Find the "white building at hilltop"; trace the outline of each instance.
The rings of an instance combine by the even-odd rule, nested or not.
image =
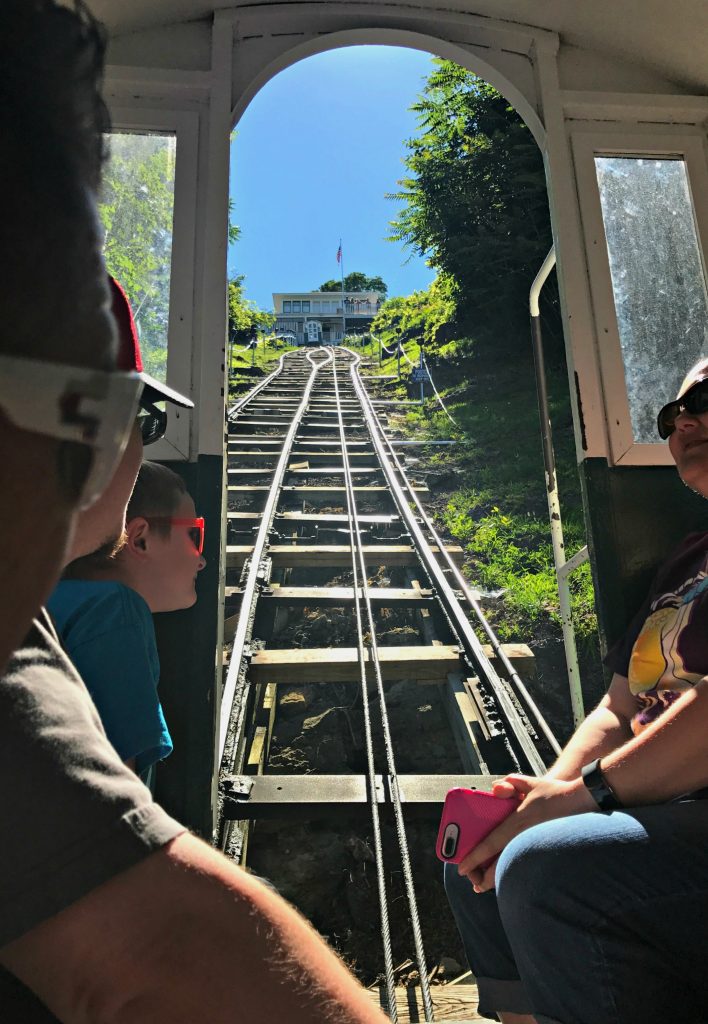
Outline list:
[[[293,333],[297,344],[340,344],[345,334],[361,334],[367,332],[385,297],[377,292],[332,292],[312,291],[314,292],[273,293],[273,308],[277,318],[273,330],[277,333]]]

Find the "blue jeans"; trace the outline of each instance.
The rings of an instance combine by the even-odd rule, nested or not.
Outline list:
[[[445,865],[445,887],[471,968],[479,984],[480,1014],[493,1017],[500,1011],[533,1014],[541,1024],[661,1024],[681,1020],[681,1024],[708,1020],[708,800],[685,800],[664,805],[624,810],[610,814],[590,813],[539,824],[516,837],[503,851],[496,869],[497,890],[476,895],[468,879],[459,876],[456,865]]]

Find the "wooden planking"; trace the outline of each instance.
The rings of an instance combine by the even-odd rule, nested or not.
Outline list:
[[[341,455],[338,451],[320,452],[309,450],[299,450],[293,447],[292,454],[293,459],[311,462],[330,462],[336,459],[341,462]],[[263,451],[239,449],[229,451],[229,459],[249,460],[275,460],[280,454],[280,450]],[[373,451],[349,452],[349,460],[355,460],[375,457]]]
[[[277,512],[275,518],[276,523],[314,523],[321,526],[332,525],[345,525],[350,521],[347,513],[305,513],[297,511]],[[359,523],[370,525],[392,525],[397,522],[399,518],[396,512],[392,514],[365,514],[357,516]],[[255,521],[261,518],[262,513],[258,511],[228,511],[227,516],[228,520],[238,523],[242,521]]]
[[[289,606],[342,606],[354,601],[354,587],[294,587],[273,585],[272,589],[260,591],[260,599]],[[432,601],[432,591],[401,588],[374,588],[368,588],[368,595],[372,604],[386,607],[394,604],[405,607],[424,606]],[[226,603],[239,599],[241,592],[240,588],[225,587],[225,599]]]
[[[328,568],[351,567],[351,549],[348,544],[338,545],[277,544],[268,546],[266,554],[272,561],[273,566],[278,568],[297,567]],[[402,566],[417,565],[419,561],[418,554],[412,546],[408,545],[363,545],[362,550],[365,562],[369,565]],[[226,568],[240,568],[253,551],[253,545],[228,545],[226,551]],[[458,546],[449,546],[447,550],[456,562],[462,558],[462,549]],[[439,549],[435,546],[430,549],[437,554]]]
[[[478,993],[476,984],[460,984],[454,985],[432,985],[430,989],[434,1012],[436,1020],[444,1023],[467,1024],[474,1022],[489,1020],[480,1016],[478,1012]],[[400,1024],[416,1024],[426,1019],[419,987],[406,987],[399,985],[395,990],[397,1009],[397,1018]],[[381,986],[368,993],[377,1005],[384,1007],[386,998],[385,987]]]
[[[248,671],[252,682],[273,682],[281,684],[358,681],[360,677],[357,648],[312,648],[308,649],[269,649],[257,651],[252,657]],[[414,646],[388,647],[380,646],[378,650],[383,679],[389,681],[405,679],[422,682],[443,682],[449,672],[459,672],[462,668],[458,648],[446,646]],[[366,661],[370,660],[369,652],[365,651]]]

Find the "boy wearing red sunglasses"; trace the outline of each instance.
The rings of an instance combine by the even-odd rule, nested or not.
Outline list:
[[[181,477],[166,467],[146,460],[141,467],[126,515],[126,529],[118,551],[112,546],[72,562],[47,603],[64,646],[90,691],[108,737],[120,756],[149,785],[152,781],[155,764],[169,755],[174,749],[157,692],[160,670],[152,614],[191,607],[196,600],[195,579],[206,563],[203,554],[204,520],[195,516],[195,507]]]

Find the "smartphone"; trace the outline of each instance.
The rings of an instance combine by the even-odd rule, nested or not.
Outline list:
[[[457,864],[518,807],[520,800],[514,797],[508,799],[497,797],[488,792],[457,787],[448,791],[445,801],[436,844],[436,854],[441,861]]]

